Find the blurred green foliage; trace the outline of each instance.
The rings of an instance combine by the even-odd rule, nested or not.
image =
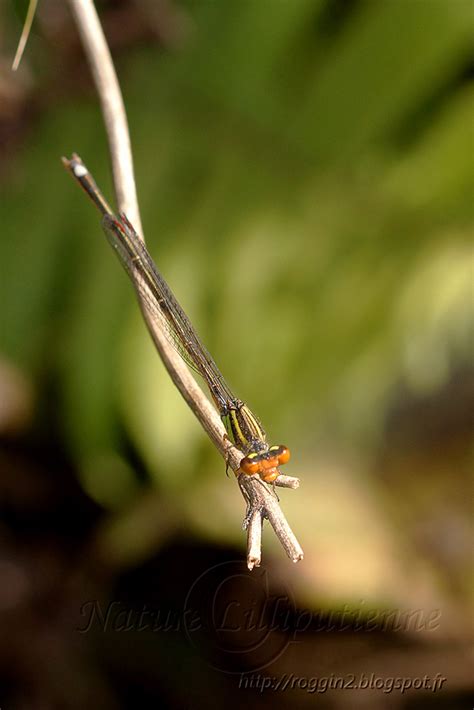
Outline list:
[[[468,233],[472,212],[472,87],[466,79],[473,15],[468,0],[408,0],[345,3],[316,0],[214,1],[181,3],[186,22],[180,46],[168,51],[137,45],[116,57],[129,118],[142,212],[149,249],[236,393],[248,402],[262,420],[272,441],[287,441],[295,452],[292,473],[301,470],[323,444],[343,450],[356,441],[371,448],[397,383],[417,392],[439,388],[468,356],[467,325],[471,285]],[[130,287],[101,234],[96,214],[60,166],[59,155],[78,151],[107,195],[111,196],[106,143],[96,98],[79,94],[61,102],[53,99],[44,106],[12,163],[1,201],[1,351],[36,384],[39,401],[53,382],[55,417],[90,493],[112,507],[123,503],[139,484],[126,454],[117,462],[124,430],[160,486],[193,488],[190,482],[220,476],[222,465],[166,377],[143,326]],[[53,46],[47,55],[40,35],[34,35],[24,60],[40,86],[56,71]],[[19,29],[10,16],[12,35]]]

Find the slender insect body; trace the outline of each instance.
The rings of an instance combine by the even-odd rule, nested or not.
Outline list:
[[[103,216],[102,225],[108,240],[133,284],[140,302],[150,315],[158,319],[166,336],[190,368],[202,376],[206,382],[230,439],[243,451],[244,456],[240,464],[240,472],[250,475],[259,475],[262,480],[268,483],[274,482],[279,474],[278,467],[289,460],[289,450],[284,446],[268,446],[264,429],[258,420],[244,402],[235,398],[211,356],[202,343],[188,318],[168,285],[160,274],[144,244],[124,214],[115,215],[102,194],[91,175],[78,156],[74,155],[71,160],[62,160]]]

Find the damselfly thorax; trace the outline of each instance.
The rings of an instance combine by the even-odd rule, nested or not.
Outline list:
[[[278,466],[285,464],[290,459],[290,451],[285,445],[271,446],[267,445],[265,432],[259,421],[247,406],[240,399],[227,403],[221,415],[224,425],[229,436],[237,447],[241,449],[246,455],[240,462],[240,470],[248,475],[259,475],[265,482],[272,483],[279,476]]]

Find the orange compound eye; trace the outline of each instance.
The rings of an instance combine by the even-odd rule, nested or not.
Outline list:
[[[252,475],[258,473],[260,469],[260,461],[254,461],[251,456],[242,458],[240,463],[240,467],[245,474]]]
[[[279,448],[280,450],[278,454],[278,459],[279,465],[282,465],[288,462],[290,458],[290,450],[285,446],[280,446]]]

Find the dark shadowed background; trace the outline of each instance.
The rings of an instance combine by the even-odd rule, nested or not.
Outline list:
[[[3,3],[0,9],[0,511],[0,705],[3,710],[169,708],[254,707],[466,708],[472,687],[468,657],[471,634],[472,557],[468,473],[472,452],[472,268],[469,233],[472,222],[472,3],[468,0],[108,0],[97,4],[118,70],[129,118],[141,208],[149,249],[232,387],[262,420],[272,443],[286,442],[293,452],[286,473],[301,477],[300,490],[280,492],[281,504],[305,551],[305,560],[293,566],[266,525],[262,568],[251,573],[245,567],[244,503],[234,479],[225,477],[223,462],[169,380],[146,331],[129,284],[101,232],[96,212],[60,165],[60,156],[78,152],[112,200],[107,146],[98,102],[67,2],[42,0],[19,72],[9,71],[28,3]]]

